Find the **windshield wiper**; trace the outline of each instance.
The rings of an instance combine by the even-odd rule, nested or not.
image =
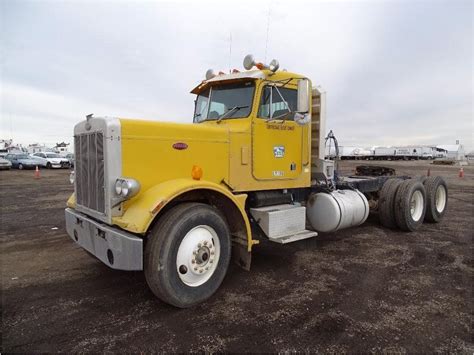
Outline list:
[[[231,108],[226,112],[217,118],[217,122],[219,122],[223,119],[227,117],[229,117],[230,114],[233,114],[241,109],[250,107],[248,106],[250,105],[247,105],[243,106],[235,106]]]

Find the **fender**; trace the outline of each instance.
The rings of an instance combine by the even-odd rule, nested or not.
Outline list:
[[[205,190],[215,192],[233,204],[239,212],[245,225],[246,243],[242,240],[241,244],[245,243],[249,253],[253,245],[259,242],[252,239],[251,228],[245,209],[246,194],[233,195],[230,191],[220,185],[208,181],[188,179],[174,179],[156,185],[152,187],[126,203],[126,210],[122,216],[112,218],[113,223],[124,229],[133,233],[146,234],[152,223],[159,214],[169,203],[174,201],[184,194],[191,191],[198,190]],[[241,235],[240,239],[243,239]]]

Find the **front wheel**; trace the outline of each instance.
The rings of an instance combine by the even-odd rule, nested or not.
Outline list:
[[[19,171],[20,170],[23,170],[24,168],[23,164],[20,163],[18,166]]]
[[[153,293],[164,302],[182,308],[193,306],[206,300],[216,292],[223,280],[229,264],[231,252],[230,233],[226,221],[217,210],[208,205],[199,203],[184,203],[169,210],[158,222],[151,232],[145,248],[144,265],[145,276],[148,284]]]

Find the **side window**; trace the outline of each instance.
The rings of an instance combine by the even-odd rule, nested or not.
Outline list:
[[[195,111],[194,118],[194,122],[199,122],[207,118],[207,114],[209,101],[209,89],[206,90],[197,97]]]
[[[288,115],[288,113],[297,111],[297,90],[286,88],[278,88],[271,86],[267,86],[263,89],[260,104],[258,117],[269,119],[271,117],[275,119],[293,120],[293,115]]]

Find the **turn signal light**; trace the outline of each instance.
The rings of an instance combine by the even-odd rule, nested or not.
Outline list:
[[[192,168],[192,170],[191,174],[193,179],[196,180],[200,180],[202,178],[203,172],[202,168],[198,166],[194,165]]]

